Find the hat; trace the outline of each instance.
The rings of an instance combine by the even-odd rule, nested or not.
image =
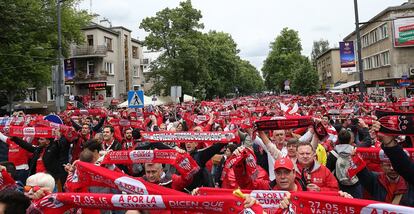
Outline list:
[[[294,168],[294,166],[292,160],[288,158],[280,158],[276,160],[274,166],[274,170],[276,170],[280,168],[284,168],[289,170],[293,170]]]

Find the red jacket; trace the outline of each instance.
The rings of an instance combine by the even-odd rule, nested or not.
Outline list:
[[[304,179],[310,180],[308,182],[318,185],[320,187],[320,191],[339,191],[339,188],[337,180],[334,176],[329,170],[328,168],[322,165],[318,162],[314,160],[314,164],[311,171],[310,170],[309,177],[306,175],[304,175]],[[302,169],[298,163],[295,164],[295,169],[297,178],[302,178]]]

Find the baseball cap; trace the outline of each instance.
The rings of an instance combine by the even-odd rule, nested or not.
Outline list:
[[[280,168],[284,168],[289,170],[293,170],[294,168],[294,166],[292,160],[288,158],[280,158],[276,160],[274,166],[274,170],[276,170]]]

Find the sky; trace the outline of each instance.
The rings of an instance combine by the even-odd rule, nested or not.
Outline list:
[[[302,54],[309,57],[312,50],[313,41],[321,39],[327,39],[332,47],[338,47],[341,40],[355,29],[354,0],[254,0],[192,0],[193,7],[201,11],[202,17],[201,22],[205,25],[204,32],[211,30],[222,31],[230,34],[237,44],[240,51],[239,55],[243,59],[247,60],[259,70],[260,70],[270,50],[269,46],[279,34],[284,27],[298,31],[303,49]],[[79,9],[86,9],[110,20],[113,26],[123,26],[131,30],[134,38],[144,40],[147,34],[144,30],[139,29],[139,25],[144,18],[154,16],[159,11],[167,7],[174,8],[179,6],[179,0],[84,0],[78,5]],[[360,22],[365,22],[389,6],[397,6],[409,0],[358,0]]]

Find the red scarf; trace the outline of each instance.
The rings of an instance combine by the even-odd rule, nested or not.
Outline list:
[[[44,138],[52,138],[56,137],[53,132],[53,128],[49,127],[28,127],[14,126],[10,126],[9,135],[10,136],[21,137],[25,137]]]
[[[308,116],[289,116],[287,117],[275,117],[266,119],[262,118],[261,120],[255,122],[256,129],[260,131],[271,130],[289,129],[293,128],[308,127],[309,125],[313,125],[313,121],[312,117]]]
[[[16,186],[16,182],[15,181],[8,172],[5,169],[1,171],[0,176],[0,190],[4,190],[4,189]]]
[[[63,213],[67,210],[74,207],[110,210],[170,210],[175,212],[173,213],[188,213],[189,210],[192,213],[198,213],[201,211],[203,213],[252,213],[263,213],[263,210],[261,206],[257,204],[250,208],[248,212],[244,212],[243,199],[232,195],[224,196],[205,196],[203,197],[187,195],[131,195],[111,194],[89,193],[54,193],[56,194],[51,194],[35,202],[35,207],[39,208],[45,214]]]
[[[82,189],[86,187],[95,186],[108,187],[116,189],[127,192],[129,194],[140,194],[145,195],[149,194],[172,195],[184,195],[184,193],[171,189],[147,182],[140,178],[137,178],[125,175],[125,174],[120,172],[112,171],[103,167],[97,166],[89,163],[78,161],[76,164],[76,168],[75,173],[69,176],[66,184],[67,190],[73,192],[77,192]]]
[[[365,161],[373,162],[378,163],[385,160],[389,160],[385,153],[384,152],[381,148],[365,148],[359,147],[358,149],[357,147],[356,153],[360,155],[361,158]],[[409,157],[414,157],[414,148],[404,148],[404,150]]]
[[[220,132],[141,132],[142,141],[153,142],[189,142],[208,143],[210,144],[219,142],[221,143],[240,142],[240,137],[234,133],[236,132],[228,131],[224,131]]]
[[[177,152],[176,150],[134,150],[130,151],[112,151],[105,155],[104,159],[101,164],[123,164],[146,163],[159,163],[170,164],[174,166],[177,170],[186,180],[190,180],[194,174],[198,172],[200,168],[195,160],[187,153],[182,154]]]
[[[245,149],[241,151],[241,155],[236,156],[232,154],[225,162],[222,174],[222,180],[226,179],[227,175],[229,174],[231,169],[233,169],[236,176],[238,174],[240,167],[244,168],[249,179],[237,179],[238,177],[235,178],[239,182],[254,180],[257,178],[259,172],[258,171],[256,162],[256,158],[253,151],[252,150],[248,148],[243,148]],[[244,186],[243,184],[239,184],[239,186]]]

